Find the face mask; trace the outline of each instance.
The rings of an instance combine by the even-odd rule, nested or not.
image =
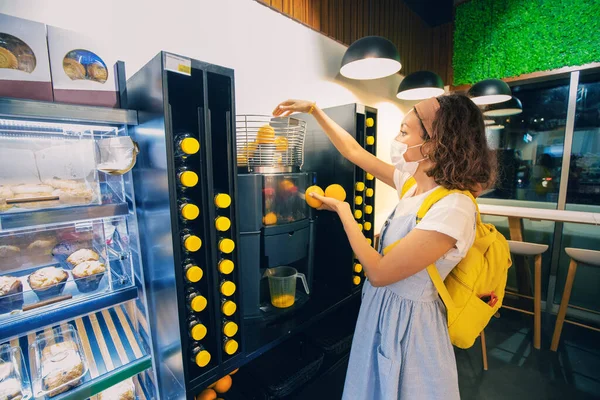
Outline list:
[[[409,162],[405,160],[404,156],[407,151],[412,148],[419,147],[424,143],[409,147],[408,148],[407,144],[400,142],[394,139],[391,144],[391,148],[390,152],[392,164],[396,167],[395,168],[403,172],[409,173],[410,175],[414,175],[418,169],[419,163],[427,158],[427,157],[417,161],[413,161]]]

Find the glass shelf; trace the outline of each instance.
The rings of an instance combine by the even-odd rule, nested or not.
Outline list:
[[[74,400],[88,398],[97,394],[111,386],[151,368],[151,356],[149,355],[130,318],[124,305],[119,306],[98,312],[58,325],[64,327],[71,324],[77,331],[80,338],[89,369],[79,385],[62,394],[52,397],[52,400]],[[49,331],[56,326],[50,325],[42,331],[32,333],[10,341],[11,346],[20,346],[27,365],[30,366],[30,345],[34,342],[36,334]],[[47,400],[46,397],[37,397],[36,400]]]

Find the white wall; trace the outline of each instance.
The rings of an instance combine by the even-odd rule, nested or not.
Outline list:
[[[0,0],[0,12],[49,24],[95,36],[111,44],[117,57],[125,62],[129,77],[161,49],[235,69],[237,113],[269,114],[277,103],[288,98],[303,98],[317,101],[321,107],[340,105],[356,102],[379,108],[378,155],[389,162],[389,142],[397,133],[404,114],[412,104],[399,102],[394,96],[400,80],[398,75],[370,82],[358,82],[347,80],[337,73],[346,47],[252,0],[103,0],[101,5],[70,0]],[[397,199],[394,191],[378,182],[375,227],[378,231]]]

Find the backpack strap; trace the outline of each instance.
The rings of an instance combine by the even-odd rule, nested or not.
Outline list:
[[[416,185],[416,181],[414,177],[412,175],[410,178],[405,181],[401,189],[401,191],[400,198],[404,197],[404,196],[408,191],[409,189],[415,185]]]
[[[477,222],[480,222],[479,210],[476,202],[470,191],[450,190],[443,187],[439,187],[431,193],[424,201],[417,212],[416,220],[417,224],[421,221],[432,206],[443,198],[451,194],[458,193],[464,194],[470,197],[475,205],[477,212]],[[454,308],[455,304],[434,263],[427,267],[428,274],[446,307],[447,309]]]

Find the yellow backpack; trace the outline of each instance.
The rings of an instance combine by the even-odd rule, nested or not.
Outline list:
[[[476,236],[473,244],[465,256],[453,269],[443,282],[434,263],[426,268],[430,277],[447,309],[448,326],[449,334],[452,344],[460,348],[466,349],[472,346],[477,338],[501,306],[504,298],[508,270],[512,264],[508,243],[502,234],[491,224],[486,224],[481,221],[479,210],[475,199],[469,191],[451,190],[439,187],[425,199],[417,213],[417,224],[437,201],[453,193],[462,193],[470,197],[473,201],[477,209],[476,226]],[[414,178],[410,178],[404,185],[402,189],[402,197],[415,183]],[[480,298],[485,297],[497,297],[497,301],[491,306]],[[398,242],[384,248],[384,254],[390,251]]]

